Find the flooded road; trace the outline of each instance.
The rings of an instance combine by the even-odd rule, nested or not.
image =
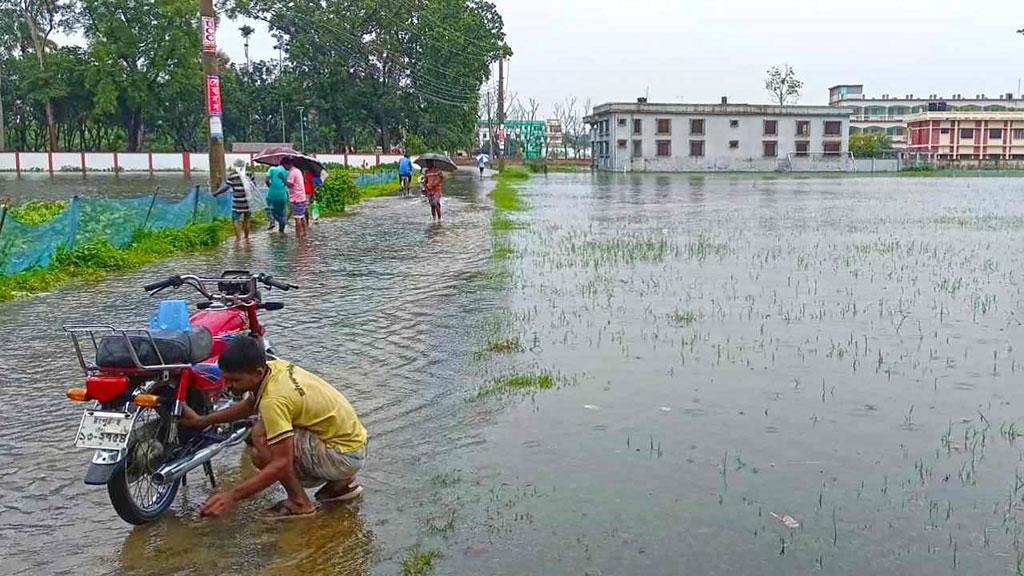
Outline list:
[[[411,547],[440,551],[436,574],[865,574],[1006,574],[1024,567],[1023,367],[1024,182],[1016,179],[802,178],[581,175],[538,177],[519,185],[530,209],[511,216],[522,225],[503,235],[509,249],[495,254],[490,201],[474,179],[458,179],[446,202],[446,224],[432,227],[419,200],[392,197],[366,201],[345,217],[323,221],[306,245],[260,234],[249,249],[226,243],[219,252],[169,259],[134,273],[0,305],[0,420],[7,430],[0,437],[0,539],[5,543],[4,566],[12,574],[397,574]],[[324,375],[353,401],[371,435],[363,499],[304,520],[270,524],[254,519],[275,493],[245,504],[226,522],[199,521],[194,512],[208,490],[197,476],[160,523],[132,529],[115,517],[104,492],[80,483],[89,455],[68,447],[81,409],[64,399],[64,389],[80,377],[59,324],[86,319],[135,324],[148,309],[140,284],[176,271],[211,272],[233,266],[265,271],[302,284],[282,312],[267,314],[269,335],[284,356]],[[495,378],[550,375],[551,389],[494,394]],[[237,451],[214,461],[225,482],[236,481],[251,470]]]

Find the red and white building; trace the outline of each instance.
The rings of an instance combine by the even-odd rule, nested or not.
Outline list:
[[[910,115],[904,118],[908,132],[907,153],[927,154],[937,160],[1024,160],[1024,111],[1002,112],[974,112],[956,111],[952,112],[928,112]]]

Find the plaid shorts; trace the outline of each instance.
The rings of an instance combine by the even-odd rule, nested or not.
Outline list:
[[[307,487],[315,487],[327,482],[351,479],[362,469],[366,456],[366,446],[357,451],[351,452],[345,452],[329,447],[314,433],[306,429],[296,428],[294,437],[295,455],[295,463],[300,481]]]

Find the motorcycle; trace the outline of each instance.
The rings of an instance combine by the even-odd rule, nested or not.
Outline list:
[[[247,420],[200,430],[177,427],[185,405],[202,415],[229,406],[233,399],[216,363],[227,342],[239,336],[261,337],[269,354],[273,351],[256,312],[283,309],[283,302],[263,302],[260,287],[285,291],[299,287],[266,275],[240,271],[225,271],[220,278],[203,278],[192,275],[177,275],[143,286],[152,297],[168,288],[192,287],[204,298],[190,315],[184,301],[163,301],[159,311],[168,318],[156,317],[150,329],[128,329],[105,325],[65,325],[85,375],[85,387],[72,387],[66,392],[70,400],[92,403],[84,413],[75,440],[75,447],[95,450],[85,478],[86,485],[106,485],[111,504],[122,519],[136,525],[156,521],[171,505],[188,472],[202,466],[212,486],[216,486],[211,460],[224,450],[247,440],[252,424]],[[163,322],[169,318],[172,329]]]

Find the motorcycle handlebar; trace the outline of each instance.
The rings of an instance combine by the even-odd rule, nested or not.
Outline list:
[[[276,280],[271,276],[263,274],[261,274],[257,277],[259,281],[265,284],[282,290],[287,291],[293,288],[298,288],[297,285],[287,283]]]
[[[163,280],[150,283],[143,286],[144,290],[148,292],[151,292],[173,286],[181,285],[181,278],[179,275],[175,275]]]

